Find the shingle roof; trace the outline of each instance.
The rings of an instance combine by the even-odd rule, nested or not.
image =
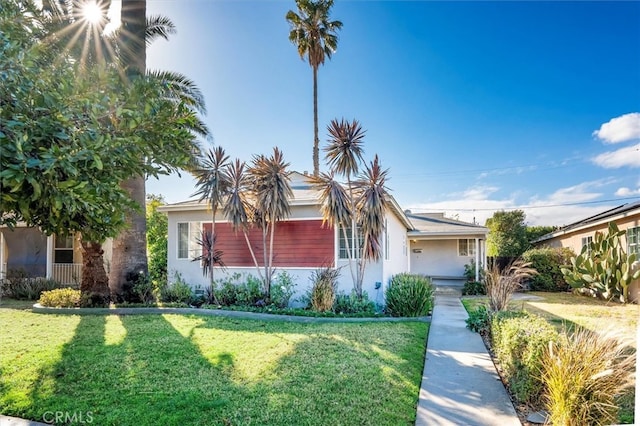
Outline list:
[[[406,213],[414,226],[414,230],[411,232],[412,236],[427,235],[458,234],[485,234],[489,231],[486,227],[461,221],[454,219],[444,217],[444,213]]]

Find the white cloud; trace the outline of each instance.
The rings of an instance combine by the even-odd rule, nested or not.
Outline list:
[[[609,122],[602,124],[599,130],[594,131],[593,134],[604,142],[610,144],[640,139],[640,113],[636,112],[627,114],[611,119]]]
[[[597,189],[615,183],[617,179],[609,178],[585,182],[565,188],[560,188],[554,192],[544,197],[533,197],[527,200],[516,202],[515,194],[511,194],[508,198],[496,199],[490,197],[500,189],[496,187],[471,187],[460,193],[452,194],[449,200],[411,205],[407,207],[415,212],[444,212],[447,217],[457,217],[462,221],[473,222],[483,225],[496,211],[503,210],[521,209],[525,212],[527,224],[532,226],[539,225],[549,225],[560,226],[569,224],[614,207],[616,204],[611,205],[595,204],[587,205],[579,203],[592,202],[605,194]]]
[[[631,189],[627,187],[620,187],[615,193],[616,196],[625,197],[630,197],[638,195],[640,195],[640,187],[636,189]]]
[[[606,152],[595,157],[591,160],[597,165],[606,168],[618,168],[626,166],[633,167],[640,167],[640,144],[635,145],[612,151]]]

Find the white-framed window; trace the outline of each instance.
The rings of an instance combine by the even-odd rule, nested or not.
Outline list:
[[[475,256],[476,252],[476,247],[474,239],[458,239],[458,256],[467,256],[471,257]]]
[[[581,250],[584,250],[585,246],[587,248],[586,251],[587,249],[586,253],[589,254],[591,251],[590,245],[591,245],[593,238],[592,236],[588,236],[586,237],[582,237],[581,240]]]
[[[68,264],[72,264],[74,259],[73,253],[74,245],[73,236],[61,236],[55,235],[54,254],[54,263]]]
[[[197,243],[201,230],[201,222],[179,222],[177,225],[177,239],[178,243],[177,258],[180,259],[191,259],[196,257],[200,248]]]
[[[388,226],[388,220],[385,219],[384,236],[384,242],[385,260],[389,260],[390,258],[390,240]]]
[[[640,227],[628,228],[626,232],[627,246],[627,255],[634,254],[640,256]]]
[[[348,247],[351,248],[351,253],[354,258],[359,259],[362,254],[362,249],[364,242],[364,236],[360,227],[358,227],[358,235],[356,236],[352,231],[352,227],[350,226],[345,228],[346,232],[343,232],[342,226],[338,228],[339,235],[339,259],[349,259],[349,254]],[[359,250],[355,250],[356,245],[359,245]],[[346,239],[344,238],[346,233]],[[347,246],[347,241],[349,243]]]

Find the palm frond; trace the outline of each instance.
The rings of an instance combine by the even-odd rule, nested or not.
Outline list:
[[[208,200],[212,208],[216,210],[228,193],[230,185],[230,179],[227,173],[226,168],[229,158],[222,147],[219,146],[214,149],[208,150],[204,157],[199,161],[200,167],[193,172],[196,179],[196,185],[197,191],[191,196],[199,196],[199,201]]]
[[[202,253],[198,256],[192,259],[193,262],[197,261],[201,262],[204,277],[208,275],[215,265],[218,265],[225,269],[226,266],[223,261],[223,251],[215,248],[217,239],[217,235],[209,231],[202,231],[201,235],[196,238],[196,242],[202,249]]]
[[[384,229],[385,223],[385,214],[388,202],[388,189],[385,185],[388,174],[388,170],[383,170],[381,166],[377,154],[369,165],[365,169],[355,184],[359,196],[356,202],[357,216],[357,222],[362,228],[365,238],[363,250],[363,257],[367,259],[379,260],[381,253],[380,237]]]
[[[170,34],[176,34],[177,31],[174,23],[168,17],[160,15],[153,15],[146,18],[145,39],[146,44],[149,45],[159,37],[168,40]]]
[[[154,70],[146,72],[148,76],[160,82],[164,90],[164,94],[166,98],[176,102],[181,102],[193,108],[201,114],[206,114],[206,108],[204,96],[200,89],[191,79],[180,73],[169,71],[161,71]]]
[[[247,177],[245,171],[245,163],[237,159],[227,166],[227,175],[229,179],[229,185],[227,198],[226,202],[223,206],[223,212],[225,216],[229,221],[236,232],[240,229],[247,229],[250,222],[248,206],[249,204],[246,199],[247,183]]]
[[[321,173],[319,176],[311,178],[311,182],[315,189],[319,191],[321,203],[321,211],[323,218],[323,223],[327,223],[331,226],[336,227],[340,225],[343,226],[352,222],[352,215],[349,197],[343,185],[335,179],[333,171],[328,173]]]
[[[323,149],[326,153],[325,158],[330,168],[335,171],[348,177],[354,175],[358,172],[360,163],[364,161],[363,156],[364,151],[362,146],[364,142],[363,140],[366,132],[362,128],[359,122],[355,119],[350,123],[343,118],[340,121],[333,119],[328,127],[329,136],[328,145]]]
[[[275,146],[272,156],[268,157],[261,155],[254,156],[252,164],[248,171],[255,194],[257,210],[264,212],[266,220],[271,223],[281,220],[290,214],[290,200],[293,196],[293,192],[290,185],[290,172],[286,171],[290,164],[285,162],[282,152]]]

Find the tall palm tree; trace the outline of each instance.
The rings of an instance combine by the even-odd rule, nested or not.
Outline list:
[[[270,294],[270,287],[273,274],[273,260],[274,254],[273,250],[275,229],[277,223],[290,215],[290,200],[293,194],[290,182],[290,173],[287,169],[290,164],[285,162],[282,152],[276,147],[269,158],[263,155],[255,156],[251,166],[248,170],[252,194],[255,201],[255,208],[260,214],[259,218],[263,236],[264,274],[264,295],[268,298]],[[268,251],[267,250],[267,237],[269,238]]]
[[[196,185],[197,191],[192,195],[200,197],[199,201],[208,200],[212,213],[212,224],[210,236],[203,236],[201,242],[211,242],[211,247],[208,247],[208,253],[210,257],[208,265],[214,265],[214,257],[217,253],[214,246],[216,241],[215,229],[216,215],[219,207],[223,204],[224,200],[228,193],[230,185],[230,180],[227,174],[226,169],[228,165],[229,157],[223,148],[219,146],[214,149],[209,150],[201,160],[199,166],[192,172],[197,180]],[[210,276],[210,283],[213,287],[214,281],[214,268],[212,266],[208,269]]]
[[[330,12],[333,5],[333,0],[296,0],[298,13],[291,10],[285,16],[291,27],[288,39],[297,46],[298,52],[302,60],[306,57],[313,71],[314,128],[313,162],[314,176],[319,176],[319,150],[318,127],[317,86],[317,74],[319,66],[324,64],[326,58],[331,59],[332,54],[336,51],[338,39],[336,32],[342,28],[342,21],[330,21]]]
[[[227,173],[229,180],[229,185],[227,199],[223,206],[223,214],[229,221],[235,232],[242,231],[248,248],[260,279],[264,282],[264,278],[253,249],[250,242],[248,235],[249,228],[252,224],[254,215],[253,208],[248,198],[249,194],[249,181],[245,169],[245,163],[237,159],[227,167]]]

